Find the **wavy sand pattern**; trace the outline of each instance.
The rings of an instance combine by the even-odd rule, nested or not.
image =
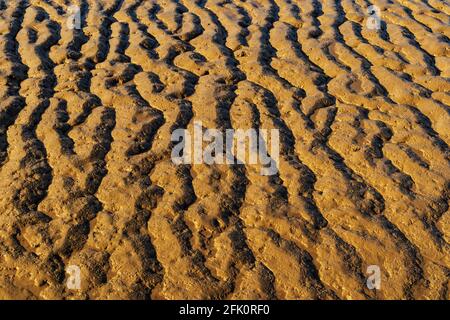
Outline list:
[[[0,9],[0,298],[79,299],[375,299],[449,299],[450,183],[450,1],[444,0],[10,0]],[[235,129],[261,128],[281,130],[279,173],[263,177],[253,165],[174,165],[171,160],[171,132],[180,128],[191,128],[198,119],[206,128]],[[66,268],[70,265],[79,265],[82,273],[81,291],[66,288]],[[382,273],[381,291],[366,288],[367,265],[379,265]],[[373,4],[382,9],[381,31],[366,28],[367,8]],[[82,29],[67,28],[67,12],[70,5],[82,7]]]

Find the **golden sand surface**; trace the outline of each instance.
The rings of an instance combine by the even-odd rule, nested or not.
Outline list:
[[[450,183],[450,1],[444,0],[22,0],[5,0],[0,12],[0,299],[449,299]],[[262,128],[280,130],[279,172],[271,176],[260,175],[258,165],[196,164],[175,165],[171,160],[171,133],[178,128],[192,129],[194,121],[201,121],[204,128],[233,129]],[[367,266],[380,266],[381,286],[378,291],[366,287]],[[81,286],[78,291],[67,287],[67,267],[75,265],[81,269]],[[68,5],[78,5],[82,11],[81,29],[68,27]],[[380,7],[381,30],[367,28],[368,6]]]

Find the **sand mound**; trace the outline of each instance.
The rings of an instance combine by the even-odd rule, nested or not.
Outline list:
[[[98,298],[331,299],[449,298],[450,175],[449,156],[450,130],[450,3],[446,0],[373,0],[381,15],[380,30],[369,28],[367,0],[11,0],[0,7],[0,274],[0,298]],[[178,128],[192,129],[193,121],[201,121],[204,128],[233,129],[263,128],[280,130],[279,171],[273,176],[260,175],[258,166],[217,164],[175,165],[171,160],[171,133]],[[381,274],[381,290],[371,290],[366,286],[367,266],[379,266]],[[79,267],[81,289],[67,287],[68,267]],[[70,24],[70,3],[81,8],[81,29]]]

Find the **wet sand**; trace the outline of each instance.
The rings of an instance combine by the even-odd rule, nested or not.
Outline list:
[[[62,0],[10,0],[0,13],[0,299],[445,299],[449,299],[450,175],[450,3],[446,0],[246,0],[78,0],[70,2],[82,8],[81,30],[67,28],[67,2]],[[171,160],[171,133],[178,128],[192,130],[194,121],[201,121],[205,129],[279,129],[280,137],[279,171],[273,176],[261,176],[259,165],[195,164],[175,165]],[[381,9],[381,30],[367,28],[367,7],[372,3]],[[369,265],[380,266],[381,290],[369,290],[366,285]],[[67,288],[67,267],[76,265],[81,269],[81,290]]]

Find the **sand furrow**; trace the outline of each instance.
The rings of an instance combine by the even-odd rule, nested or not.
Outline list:
[[[0,2],[0,256],[0,298],[89,299],[449,299],[450,182],[449,2],[432,0],[29,0]],[[222,137],[236,137],[245,132],[247,138],[269,129],[240,154],[225,143],[212,145]],[[375,265],[381,269],[381,291],[367,288],[367,267]],[[181,139],[197,148],[188,162],[175,161]],[[71,267],[80,268],[81,287],[75,290],[66,285]],[[380,15],[379,26],[372,20],[374,12]],[[250,163],[258,154],[265,162]],[[194,140],[199,133],[204,141]]]

